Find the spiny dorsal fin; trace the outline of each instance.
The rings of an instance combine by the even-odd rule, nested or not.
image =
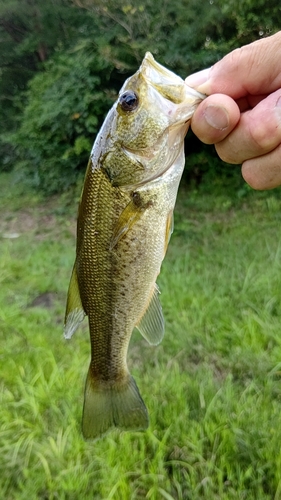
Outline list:
[[[164,335],[164,319],[160,302],[158,296],[160,292],[157,285],[155,284],[151,297],[150,301],[146,310],[143,316],[139,322],[136,327],[142,335],[151,345],[155,345],[159,344],[162,340]]]
[[[76,261],[73,268],[73,269],[68,291],[65,319],[64,336],[66,339],[70,339],[80,324],[83,320],[86,314],[83,308],[80,295],[77,275],[76,266]]]

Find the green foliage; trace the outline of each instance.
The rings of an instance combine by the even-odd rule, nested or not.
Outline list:
[[[111,433],[95,443],[83,441],[80,428],[83,399],[83,388],[89,361],[90,346],[86,322],[69,343],[62,338],[65,301],[75,250],[74,231],[77,200],[69,207],[67,215],[62,215],[61,196],[38,204],[37,194],[25,193],[21,184],[13,186],[11,176],[1,174],[0,210],[1,208],[0,315],[0,471],[0,498],[23,500],[35,499],[90,500],[163,500],[271,500],[280,498],[281,464],[280,442],[281,438],[280,417],[281,406],[280,373],[281,344],[280,335],[280,292],[281,241],[276,230],[281,224],[280,193],[253,193],[245,202],[226,196],[198,195],[181,189],[175,216],[175,229],[159,279],[166,329],[162,344],[152,348],[137,333],[133,335],[128,354],[130,369],[135,376],[150,413],[150,429],[143,433]]]
[[[39,0],[35,1],[23,0],[0,0],[0,33],[1,37],[0,48],[1,52],[0,65],[1,80],[0,85],[0,93],[2,102],[1,111],[7,121],[14,106],[13,100],[25,87],[26,83],[40,67],[40,63],[50,57],[59,43],[62,47],[71,44],[77,39],[76,30],[77,23],[81,26],[85,14],[79,9],[71,7],[71,2],[67,0]]]
[[[42,70],[42,63],[52,56],[56,48],[67,50],[68,46],[73,46],[82,35],[87,29],[87,13],[73,5],[71,0],[8,0],[0,0],[0,98],[1,102],[0,109],[1,132],[0,141],[0,154],[1,160],[0,169],[12,168],[17,160],[13,146],[6,145],[9,141],[6,133],[18,129],[23,119],[23,110],[26,103],[26,97],[25,92],[28,81],[35,75]]]
[[[105,3],[101,0],[79,0],[79,5],[85,5],[100,18],[103,33],[114,33],[114,44],[109,40],[109,50],[112,58],[118,60],[121,67],[134,68],[140,63],[146,51],[150,50],[158,60],[183,76],[203,67],[211,64],[225,52],[224,42],[236,34],[236,26],[232,19],[229,23],[227,16],[223,15],[221,1],[215,2],[204,1],[200,3],[196,0],[183,1],[179,0],[172,2],[148,0],[139,0],[131,4],[124,0],[110,0]],[[215,50],[207,50],[210,38],[224,45],[220,51],[218,44]]]
[[[18,131],[12,135],[11,141],[18,146],[18,155],[22,155],[24,159],[21,163],[21,168],[31,177],[33,182],[47,193],[62,191],[68,188],[77,178],[79,169],[85,169],[94,138],[101,124],[101,120],[112,103],[111,97],[105,86],[109,78],[111,67],[96,51],[95,47],[89,42],[87,49],[79,47],[69,53],[59,54],[45,64],[45,72],[41,71],[31,81],[26,95],[28,103],[24,110],[22,125]]]
[[[232,18],[236,25],[236,40],[232,41],[233,46],[240,46],[249,43],[258,38],[272,34],[280,29],[280,25],[281,5],[274,0],[241,0],[238,2],[235,0],[230,0],[227,2],[222,2],[222,14],[228,18]]]
[[[141,61],[146,50],[151,51],[158,60],[183,76],[212,64],[232,49],[253,41],[260,37],[272,33],[280,28],[279,20],[281,7],[275,0],[268,2],[261,0],[257,2],[250,0],[241,1],[231,0],[205,0],[201,2],[194,0],[176,0],[172,2],[148,0],[138,0],[130,4],[125,0],[109,0],[105,3],[101,0],[76,0],[76,4],[85,6],[99,18],[101,30],[104,36],[111,34],[111,38],[108,38],[108,51],[113,59],[118,60],[119,67],[134,69]]]

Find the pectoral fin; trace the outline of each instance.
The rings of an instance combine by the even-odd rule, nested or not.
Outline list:
[[[141,205],[137,205],[133,199],[125,208],[121,214],[118,220],[112,236],[110,248],[112,250],[116,246],[118,242],[136,223],[140,218],[143,212],[145,207]]]
[[[76,267],[76,261],[73,268],[73,269],[68,291],[66,311],[65,319],[64,336],[66,339],[70,339],[80,324],[83,320],[86,314],[83,308],[80,295]]]
[[[157,345],[162,341],[164,334],[164,319],[160,302],[158,296],[160,292],[156,284],[155,285],[151,297],[150,301],[146,310],[143,316],[139,322],[136,327],[140,332],[145,339],[152,345]]]
[[[173,210],[171,210],[168,215],[167,221],[166,224],[165,244],[165,254],[167,250],[167,249],[170,239],[172,232],[173,234],[174,226],[174,221]]]

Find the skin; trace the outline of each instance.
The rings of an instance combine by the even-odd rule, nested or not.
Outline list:
[[[276,34],[235,50],[227,55],[212,67],[190,76],[186,80],[186,84],[209,96],[197,107],[192,119],[191,126],[193,131],[201,141],[207,144],[214,144],[219,157],[224,161],[233,164],[242,164],[242,174],[246,182],[252,187],[259,190],[270,189],[281,185],[281,35],[281,31]]]

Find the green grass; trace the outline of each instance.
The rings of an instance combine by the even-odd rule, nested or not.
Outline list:
[[[166,320],[166,332],[162,345],[150,347],[137,333],[133,335],[129,352],[129,365],[150,412],[150,429],[143,433],[120,433],[116,430],[95,443],[83,441],[80,430],[84,383],[89,361],[89,341],[86,323],[69,343],[62,338],[65,298],[75,251],[74,222],[77,200],[54,198],[44,202],[36,195],[22,190],[17,184],[13,186],[9,175],[1,175],[2,195],[1,199],[0,246],[0,400],[0,497],[9,500],[77,500],[142,500],[200,500],[277,500],[281,499],[281,201],[279,193],[252,194],[239,201],[220,196],[193,194],[181,189],[175,219],[175,231],[158,281],[162,292],[161,298]],[[19,233],[18,237],[10,238],[12,233]]]

